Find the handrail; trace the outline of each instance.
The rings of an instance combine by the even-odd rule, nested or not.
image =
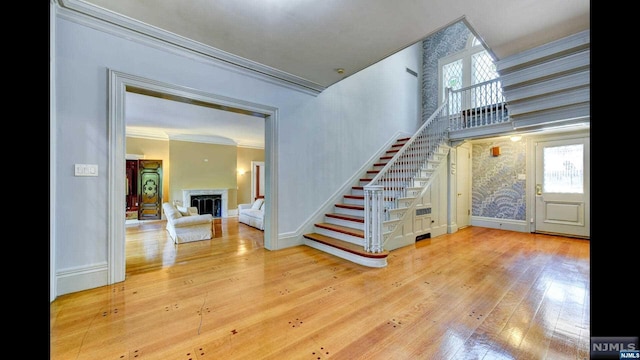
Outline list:
[[[398,208],[398,200],[407,197],[407,187],[416,186],[416,181],[419,182],[422,174],[426,169],[427,162],[432,159],[439,145],[445,140],[449,125],[446,100],[425,122],[420,128],[404,145],[368,184],[364,186],[364,212],[365,232],[364,247],[365,251],[377,253],[383,251],[383,241],[382,226],[384,221],[391,220],[391,211]]]
[[[405,212],[394,212],[399,206],[399,200],[407,197],[407,188],[425,186],[427,181],[423,177],[428,163],[435,155],[436,151],[448,137],[448,131],[472,128],[501,123],[509,121],[508,110],[501,86],[501,82],[499,78],[456,90],[447,88],[445,101],[439,107],[369,183],[364,186],[364,250],[374,253],[384,252],[383,225],[386,220],[403,220]]]

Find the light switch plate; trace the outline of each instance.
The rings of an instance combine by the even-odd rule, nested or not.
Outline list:
[[[75,176],[98,176],[98,165],[96,164],[76,164],[74,165],[75,169]]]

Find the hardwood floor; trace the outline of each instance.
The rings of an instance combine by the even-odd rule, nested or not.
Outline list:
[[[50,359],[317,359],[589,359],[590,319],[590,248],[587,240],[474,227],[465,228],[456,233],[419,241],[414,245],[391,251],[386,268],[367,268],[304,246],[272,251],[263,249],[262,232],[230,219],[217,220],[216,239],[174,245],[161,222],[126,227],[127,277],[122,283],[60,296],[50,306]]]

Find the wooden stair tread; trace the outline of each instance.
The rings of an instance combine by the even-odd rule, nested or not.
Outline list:
[[[361,246],[344,241],[320,234],[316,233],[311,233],[303,235],[303,236],[308,239],[316,241],[324,244],[330,246],[364,257],[371,258],[384,258],[388,257],[389,252],[385,250],[379,253],[374,253],[366,252],[362,246]]]
[[[325,216],[329,217],[334,218],[351,221],[362,223],[364,223],[364,217],[362,216],[357,216],[342,214],[332,213],[325,214]]]
[[[364,199],[364,195],[344,195],[344,198],[355,199],[359,200],[363,200]]]
[[[353,236],[358,237],[364,238],[364,231],[362,230],[344,226],[334,224],[326,223],[318,223],[314,225],[317,227],[326,229]]]
[[[370,253],[365,251],[363,245],[348,241],[317,233],[309,233],[302,236],[310,241],[307,245],[335,254],[348,260],[347,252],[363,258],[382,259],[386,262],[388,251],[383,251],[379,253]],[[406,185],[407,192],[423,189],[421,186],[407,186],[412,185],[414,178],[408,175],[417,171],[425,171],[426,178],[419,177],[415,178],[421,182],[427,181],[432,170],[424,169],[420,165],[416,170],[414,162],[423,158],[418,156],[421,151],[413,149],[403,154],[405,158],[397,162],[398,168],[389,171],[382,183],[386,183],[385,190],[391,190],[388,181],[400,182]],[[359,179],[359,185],[351,187],[352,191],[363,191],[388,163],[407,144],[411,137],[397,139],[374,164],[372,168],[366,170],[364,177]],[[332,231],[337,233],[364,239],[364,231],[356,228],[328,223],[316,223],[315,227],[321,232],[325,232],[321,229]],[[361,224],[365,223],[364,216],[359,216],[336,213],[327,213],[324,217],[331,219],[356,222]],[[333,206],[338,209],[346,209],[364,211],[364,205],[360,205],[344,203],[337,203]],[[392,226],[397,226],[401,218],[386,220],[383,225],[386,229],[384,235],[388,235]],[[342,198],[352,200],[365,200],[365,195],[345,194]],[[401,205],[407,202],[415,202],[415,197],[408,195],[399,199]],[[408,209],[404,207],[391,210],[394,214],[402,214]],[[384,202],[395,201],[395,199],[385,195]],[[351,260],[359,263],[360,258],[355,258],[351,256]],[[352,239],[339,235],[334,235],[344,239]],[[342,251],[342,253],[335,251],[336,249]],[[423,140],[417,140],[417,144]],[[421,176],[423,172],[418,172]]]
[[[364,205],[351,204],[347,204],[339,203],[340,204],[335,204],[334,206],[339,208],[343,208],[357,210],[364,210]]]

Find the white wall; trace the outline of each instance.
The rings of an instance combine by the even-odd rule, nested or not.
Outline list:
[[[224,65],[217,64],[176,50],[167,50],[150,41],[136,41],[137,35],[127,34],[128,39],[112,34],[110,26],[100,24],[103,29],[86,26],[92,21],[63,12],[58,14],[55,26],[55,107],[55,127],[51,151],[54,160],[53,229],[55,276],[58,287],[57,295],[106,285],[108,194],[108,155],[109,151],[108,106],[108,69],[219,95],[278,108],[278,143],[275,150],[278,163],[277,186],[279,190],[277,234],[297,234],[307,218],[383,145],[397,132],[415,132],[419,122],[418,79],[406,72],[407,67],[415,71],[420,69],[421,50],[418,44],[345,79],[316,96],[273,84]],[[73,177],[75,163],[99,165],[98,177]]]

